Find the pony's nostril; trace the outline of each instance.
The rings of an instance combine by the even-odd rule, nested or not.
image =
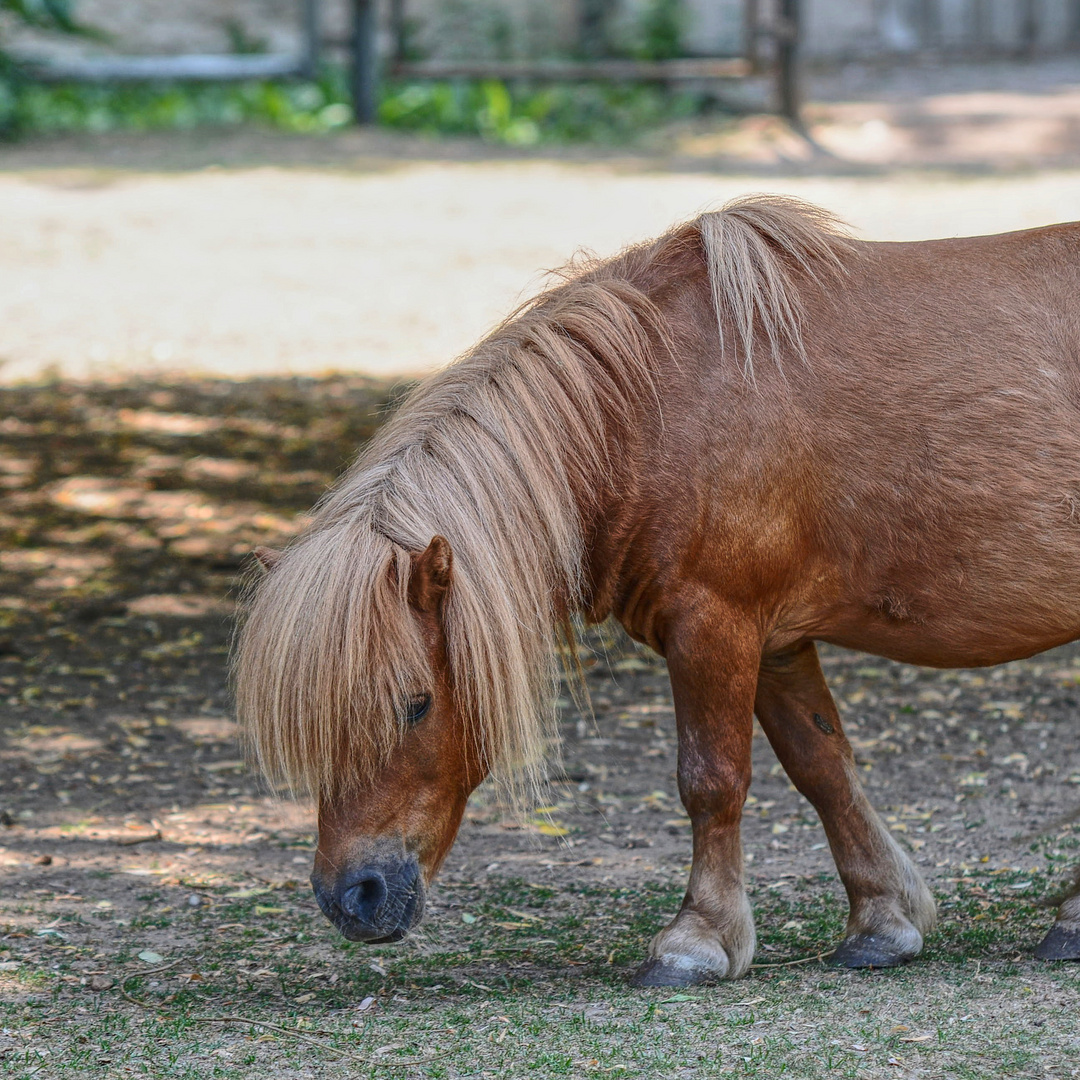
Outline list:
[[[386,899],[388,890],[386,881],[382,873],[374,868],[366,871],[346,889],[342,897],[342,907],[352,917],[368,924],[374,923],[376,915]]]

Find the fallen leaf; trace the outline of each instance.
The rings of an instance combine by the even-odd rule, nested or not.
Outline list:
[[[559,825],[552,823],[545,822],[537,825],[537,831],[545,835],[559,837],[569,835],[569,830]]]
[[[144,950],[137,954],[139,959],[149,964],[157,964],[163,961],[163,956],[151,950]]]

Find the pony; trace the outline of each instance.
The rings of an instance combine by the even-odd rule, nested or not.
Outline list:
[[[818,811],[850,903],[846,931],[830,959],[847,967],[889,967],[915,958],[937,917],[930,891],[869,804],[815,650],[818,640],[924,666],[973,667],[1024,657],[1080,637],[1080,224],[992,236],[907,243],[858,242],[827,212],[780,197],[745,197],[607,260],[582,264],[499,326],[470,353],[420,384],[316,509],[309,529],[283,552],[258,552],[268,571],[255,586],[234,654],[237,709],[253,753],[266,775],[318,797],[318,843],[311,880],[320,908],[349,940],[396,942],[422,918],[427,889],[453,842],[470,792],[492,771],[527,793],[556,754],[554,692],[570,621],[612,618],[667,660],[677,715],[679,793],[692,822],[693,856],[684,902],[633,977],[638,986],[678,986],[743,975],[751,964],[756,936],[745,891],[739,820],[749,784],[754,714],[794,784]],[[1080,960],[1080,891],[1073,891],[1035,955]]]

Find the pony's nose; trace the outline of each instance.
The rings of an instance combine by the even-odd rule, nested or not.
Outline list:
[[[351,940],[378,943],[400,940],[421,918],[425,904],[424,889],[418,864],[413,857],[366,863],[357,867],[347,868],[333,880],[326,880],[317,868],[312,877],[313,891],[321,909],[345,937]]]
[[[387,898],[388,890],[385,876],[377,867],[367,867],[362,870],[357,878],[344,889],[341,894],[340,906],[345,915],[363,924],[374,926],[377,922],[377,916]]]

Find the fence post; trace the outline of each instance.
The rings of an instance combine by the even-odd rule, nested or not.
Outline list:
[[[1030,58],[1037,49],[1039,37],[1039,13],[1035,0],[1022,0],[1019,16],[1019,29],[1018,54],[1022,57]]]
[[[309,78],[313,79],[317,77],[318,73],[321,37],[319,0],[303,0],[302,8],[303,62],[304,74]]]
[[[779,0],[776,30],[776,67],[778,107],[779,114],[784,117],[798,130],[803,130],[800,112],[801,100],[799,89],[799,59],[798,54],[800,35],[800,0]]]
[[[579,0],[578,23],[578,47],[581,55],[587,58],[602,57],[608,53],[608,24],[614,5],[612,0]]]
[[[374,123],[376,116],[377,68],[376,35],[376,0],[351,0],[352,16],[351,59],[350,84],[355,123],[362,125]]]
[[[755,73],[760,70],[761,62],[759,35],[761,31],[761,23],[760,0],[743,0],[743,46],[745,55]]]
[[[915,10],[918,39],[918,49],[923,52],[939,48],[941,43],[941,15],[940,4],[934,0],[919,0]]]
[[[983,58],[989,52],[990,36],[990,14],[987,7],[986,0],[969,0],[969,22],[971,38],[970,52],[977,58]]]
[[[405,5],[405,0],[390,0],[389,20],[392,43],[392,54],[394,63],[401,63],[407,59],[408,32]]]

